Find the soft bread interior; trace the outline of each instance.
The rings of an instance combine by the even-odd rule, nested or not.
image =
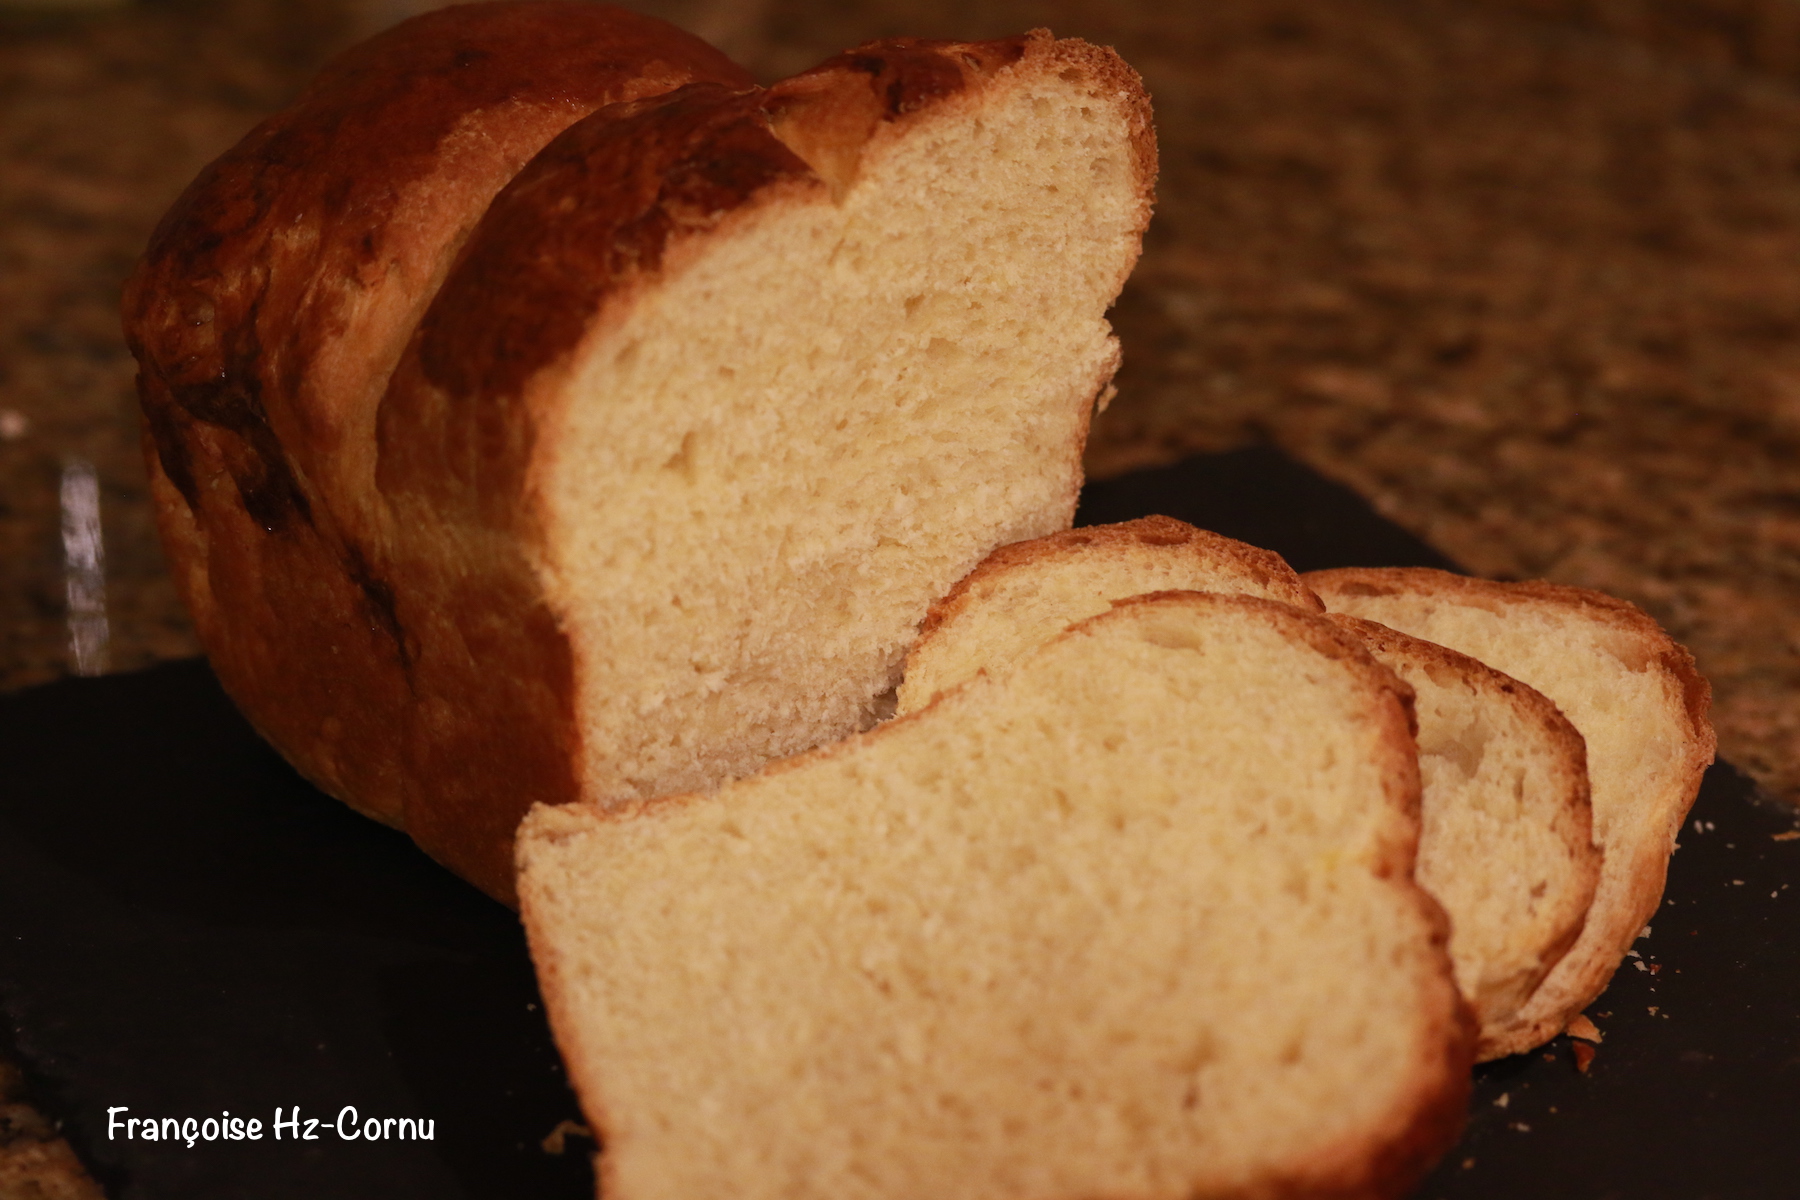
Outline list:
[[[1173,589],[1252,595],[1316,611],[1322,606],[1280,557],[1162,516],[1108,526],[1084,528],[1002,549],[989,557],[934,609],[925,633],[907,656],[896,709],[901,715],[913,711],[984,669],[995,669],[1015,661],[1076,622],[1107,610],[1115,599]]]
[[[541,492],[552,537],[542,571],[574,645],[588,794],[626,797],[704,786],[870,724],[927,607],[994,546],[1067,526],[1072,514],[1087,419],[1117,359],[1105,312],[1136,255],[1144,202],[1122,108],[1079,71],[997,80],[984,94],[953,98],[867,146],[855,181],[835,197],[824,189],[746,210],[584,349]]]
[[[1322,619],[1251,599],[1178,594],[1122,607],[1057,638],[1009,673],[980,678],[916,715],[702,796],[679,797],[608,814],[586,805],[536,809],[521,829],[522,908],[554,1025],[587,1112],[600,1126],[604,1190],[628,1200],[711,1195],[746,1198],[1187,1196],[1198,1194],[1390,1194],[1456,1124],[1468,1061],[1435,909],[1409,879],[1417,783],[1399,686]]]

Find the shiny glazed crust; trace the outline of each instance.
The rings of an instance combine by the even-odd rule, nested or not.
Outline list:
[[[543,535],[532,485],[553,447],[569,360],[641,292],[757,207],[826,198],[853,177],[860,155],[939,104],[979,104],[984,88],[1007,73],[1077,69],[1098,79],[1128,115],[1148,219],[1155,151],[1142,84],[1113,54],[1039,33],[979,45],[896,39],[859,48],[764,92],[712,48],[664,23],[602,5],[549,1],[449,8],[407,22],[332,63],[295,107],[265,123],[199,178],[160,226],[125,296],[126,333],[137,358],[153,493],[174,572],[221,682],[262,734],[312,781],[366,813],[406,829],[430,853],[496,897],[512,901],[511,834],[529,805],[575,799],[581,735],[568,635],[536,572]]]
[[[410,670],[418,648],[398,616],[398,589],[385,560],[386,514],[375,488],[375,411],[389,374],[456,252],[496,192],[554,135],[593,109],[701,80],[748,88],[750,79],[716,50],[660,22],[605,5],[549,1],[450,8],[409,21],[335,59],[292,108],[268,120],[199,176],[160,224],[124,296],[125,331],[138,362],[146,450],[158,519],[177,582],[221,682],[265,737],[316,784],[372,816],[400,825],[410,785],[408,714],[419,699]],[[555,649],[545,618],[524,605],[520,617],[540,673],[554,672]],[[559,784],[534,765],[518,783],[548,796]]]

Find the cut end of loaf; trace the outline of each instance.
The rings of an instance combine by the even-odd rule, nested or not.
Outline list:
[[[1093,403],[1117,365],[1117,345],[1103,316],[1135,258],[1148,207],[1143,100],[1134,76],[1107,51],[1037,35],[1003,55],[994,45],[901,47],[908,59],[952,63],[960,86],[920,93],[850,137],[840,125],[873,92],[869,66],[829,65],[801,78],[809,102],[829,92],[843,104],[786,107],[776,125],[836,186],[782,185],[728,215],[706,239],[671,245],[656,285],[622,294],[565,370],[548,454],[533,479],[548,530],[541,571],[576,652],[587,794],[621,798],[706,786],[871,724],[927,607],[992,547],[1067,526],[1080,483],[1080,454]],[[816,138],[804,137],[809,112],[834,114]]]

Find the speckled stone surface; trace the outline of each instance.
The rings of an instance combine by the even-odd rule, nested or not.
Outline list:
[[[864,38],[899,32],[981,37],[1039,24],[1114,44],[1145,74],[1157,103],[1164,164],[1160,208],[1142,267],[1115,314],[1128,356],[1117,402],[1096,427],[1089,467],[1103,473],[1263,438],[1366,493],[1389,515],[1480,572],[1598,586],[1644,604],[1693,649],[1716,686],[1723,752],[1779,793],[1800,797],[1800,5],[1791,0],[1335,0],[1221,0],[1191,6],[1115,0],[667,0],[639,5],[697,29],[772,79]],[[113,669],[196,652],[165,573],[145,505],[129,364],[115,321],[118,287],[156,217],[201,165],[292,94],[328,52],[425,4],[398,0],[145,2],[79,17],[0,15],[0,686],[28,685],[67,670],[56,479],[70,455],[96,462],[102,485]]]

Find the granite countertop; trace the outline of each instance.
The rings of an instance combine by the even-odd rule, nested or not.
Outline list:
[[[896,33],[990,37],[1037,25],[1115,45],[1145,76],[1156,102],[1163,167],[1159,205],[1142,264],[1114,314],[1127,356],[1117,399],[1094,428],[1088,467],[1096,476],[1261,439],[1363,492],[1387,515],[1479,573],[1597,586],[1645,606],[1691,648],[1714,685],[1722,753],[1777,796],[1800,801],[1800,0],[1219,0],[1193,5],[1137,0],[648,0],[634,5],[696,29],[771,80],[866,38]],[[0,687],[29,686],[70,670],[58,483],[69,460],[92,461],[99,476],[112,670],[198,653],[155,543],[139,456],[131,364],[116,322],[119,287],[156,218],[199,168],[291,95],[329,52],[425,6],[424,0],[142,0],[63,11],[0,2],[0,667]]]

